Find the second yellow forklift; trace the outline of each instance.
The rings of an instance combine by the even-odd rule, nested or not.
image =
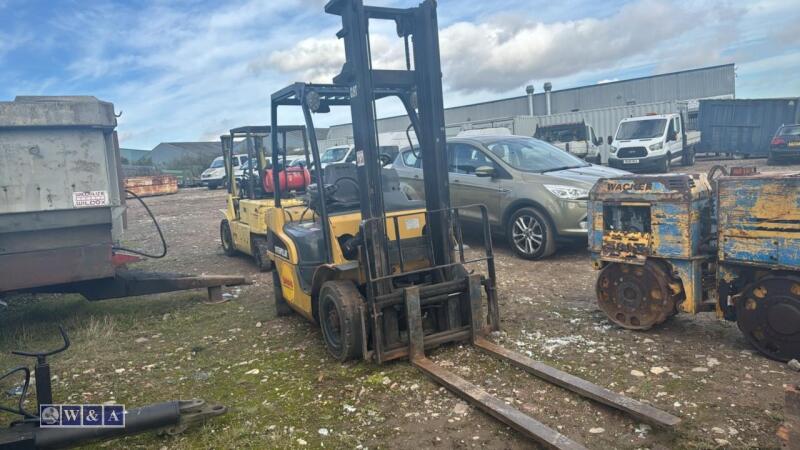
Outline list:
[[[284,151],[274,164],[270,153],[268,158],[266,141],[272,134],[287,148],[288,138],[301,139],[304,147],[307,150],[307,138],[304,126],[285,126],[274,128],[267,126],[245,126],[230,130],[230,134],[221,136],[222,151],[226,170],[226,183],[228,190],[226,209],[222,211],[224,218],[220,224],[220,238],[225,255],[233,256],[239,253],[252,256],[260,271],[268,271],[272,269],[272,261],[267,255],[267,233],[266,212],[275,206],[273,180],[273,169],[277,168],[276,173],[284,191],[285,204],[298,203],[291,198],[304,192],[310,181],[310,176],[306,166],[289,167]],[[241,177],[237,179],[233,165],[233,149],[236,144],[244,145],[247,158]]]

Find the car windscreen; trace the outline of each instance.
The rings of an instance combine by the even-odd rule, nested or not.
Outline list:
[[[562,143],[580,141],[586,140],[586,128],[584,124],[580,123],[570,124],[551,126],[546,126],[538,127],[534,135],[535,138],[553,143],[554,142]]]
[[[800,136],[800,125],[793,125],[791,126],[786,126],[782,127],[779,133],[780,136]]]
[[[330,163],[337,162],[343,160],[348,153],[349,147],[334,147],[326,150],[320,158],[321,163]]]
[[[665,127],[667,123],[667,119],[650,119],[648,120],[641,120],[622,122],[620,125],[615,138],[618,140],[648,139],[658,137],[663,135]]]
[[[210,166],[210,168],[220,168],[224,167],[224,161],[222,157],[214,159]]]
[[[544,172],[590,166],[586,162],[546,142],[532,138],[513,138],[509,139],[501,139],[484,144],[492,153],[511,166],[518,170],[533,172]]]

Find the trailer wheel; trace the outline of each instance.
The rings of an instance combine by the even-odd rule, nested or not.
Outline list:
[[[228,256],[233,256],[236,254],[236,250],[234,246],[231,232],[229,223],[227,219],[221,220],[220,229],[220,237],[224,254]]]
[[[275,302],[276,314],[278,317],[287,316],[291,314],[292,310],[283,296],[280,278],[277,268],[272,273],[273,286],[274,298]]]
[[[334,280],[323,283],[319,295],[319,320],[321,325],[323,337],[328,351],[333,357],[342,362],[355,359],[361,356],[361,326],[359,318],[360,311],[359,309],[364,300],[361,294],[352,282],[341,280]]]
[[[789,275],[772,275],[753,282],[744,289],[736,304],[737,325],[742,333],[753,346],[769,358],[784,362],[794,358],[800,358],[800,277]]]

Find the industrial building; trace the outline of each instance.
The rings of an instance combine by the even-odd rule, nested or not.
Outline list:
[[[697,100],[709,98],[735,98],[735,78],[734,63],[611,82],[560,90],[552,88],[551,82],[545,83],[541,92],[535,90],[535,86],[528,86],[525,95],[445,109],[445,120],[448,126],[448,136],[456,133],[461,129],[458,125],[497,119],[508,119],[519,116],[537,116],[624,106],[666,102],[687,102],[690,111],[697,109]],[[404,131],[409,123],[405,116],[378,119],[378,132]],[[327,138],[328,143],[341,143],[352,139],[352,129],[349,123],[330,127]]]

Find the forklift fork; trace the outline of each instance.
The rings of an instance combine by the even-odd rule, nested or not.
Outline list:
[[[404,299],[408,324],[409,348],[409,357],[412,364],[433,379],[488,414],[513,428],[547,448],[566,449],[581,449],[586,448],[572,440],[457,375],[439,366],[424,355],[424,336],[418,287],[404,288]],[[672,427],[680,423],[680,418],[633,399],[624,396],[495,344],[485,338],[483,329],[480,275],[469,275],[469,285],[471,332],[471,343],[487,354],[503,359],[539,378],[626,413],[639,420],[663,427]],[[500,325],[495,322],[490,328]]]

